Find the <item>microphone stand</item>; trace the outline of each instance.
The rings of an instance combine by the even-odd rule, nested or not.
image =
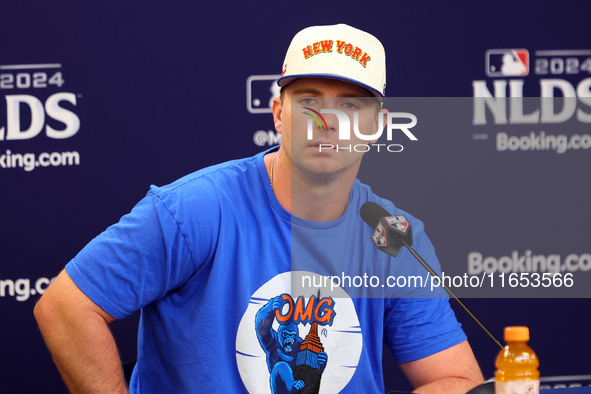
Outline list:
[[[405,239],[401,239],[402,244],[408,249],[411,253],[432,276],[438,278],[440,283],[450,296],[458,302],[458,303],[471,317],[481,328],[495,343],[500,349],[504,348],[503,346],[494,336],[483,324],[471,311],[449,288],[440,277],[426,262],[408,243]]]

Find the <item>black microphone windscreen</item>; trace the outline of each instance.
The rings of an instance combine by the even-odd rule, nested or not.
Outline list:
[[[378,204],[374,202],[369,201],[364,203],[360,209],[360,216],[370,227],[375,228],[378,222],[382,217],[391,216],[391,214]]]

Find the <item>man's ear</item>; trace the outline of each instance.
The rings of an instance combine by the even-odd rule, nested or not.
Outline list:
[[[386,124],[387,120],[388,110],[383,108],[376,112],[376,115],[372,132],[374,136],[378,131],[381,125],[383,129],[384,128]],[[371,141],[372,144],[378,141],[379,138],[376,139]]]
[[[277,132],[281,134],[282,132],[282,102],[280,98],[281,97],[276,97],[274,98],[273,99],[272,106],[272,110],[275,128]]]

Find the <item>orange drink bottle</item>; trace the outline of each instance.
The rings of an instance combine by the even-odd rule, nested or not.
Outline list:
[[[504,338],[507,345],[501,350],[496,359],[495,365],[497,369],[495,373],[495,394],[539,394],[540,390],[540,384],[539,361],[537,356],[533,350],[526,344],[529,340],[529,327],[519,326],[506,327],[504,331]]]

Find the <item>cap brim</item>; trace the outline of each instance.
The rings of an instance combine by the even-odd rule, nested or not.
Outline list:
[[[326,78],[339,80],[354,84],[362,87],[366,89],[372,93],[375,97],[379,98],[383,98],[384,96],[381,92],[367,85],[355,80],[343,77],[343,76],[331,74],[324,74],[315,73],[311,74],[301,74],[284,76],[279,78],[277,82],[280,87],[284,87],[293,81],[300,78]]]

